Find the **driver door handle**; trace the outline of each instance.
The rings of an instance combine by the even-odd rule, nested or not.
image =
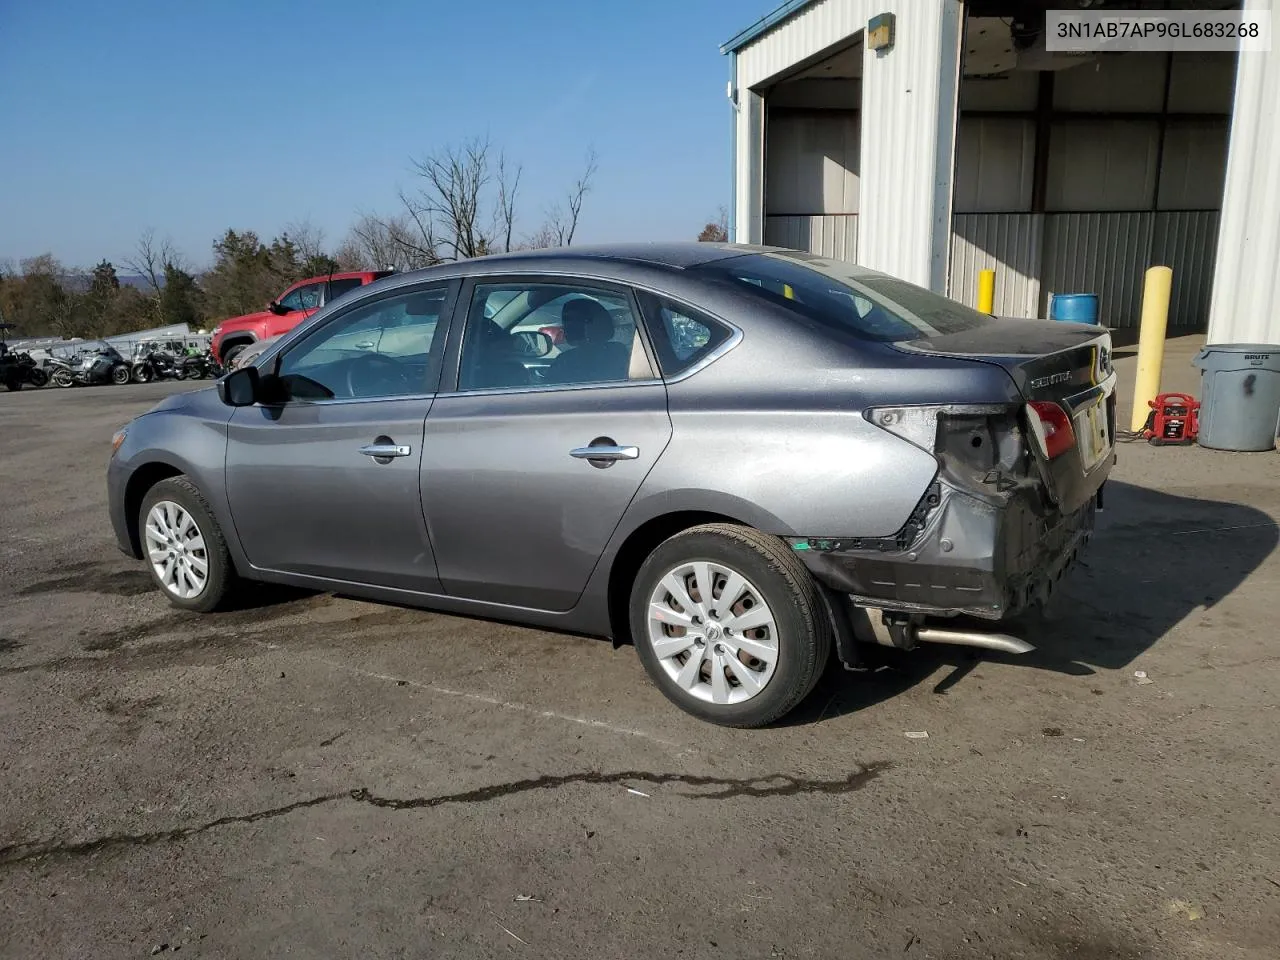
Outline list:
[[[391,443],[372,443],[359,448],[359,453],[372,458],[379,459],[411,456],[412,450],[411,446]]]
[[[634,446],[608,445],[594,445],[574,449],[569,452],[571,456],[579,459],[613,461],[638,459],[640,452],[638,447]]]

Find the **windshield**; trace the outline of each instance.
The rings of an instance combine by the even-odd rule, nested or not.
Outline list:
[[[710,262],[695,269],[728,277],[751,289],[753,293],[827,326],[845,330],[870,339],[885,341],[902,341],[966,331],[993,321],[991,317],[915,285],[847,263],[796,251],[778,251],[762,254],[752,254]]]

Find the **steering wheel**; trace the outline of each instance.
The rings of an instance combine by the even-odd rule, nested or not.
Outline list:
[[[371,388],[376,391],[392,387],[408,388],[409,382],[407,372],[398,360],[379,353],[360,354],[348,362],[346,374],[346,386],[351,397],[361,397]]]

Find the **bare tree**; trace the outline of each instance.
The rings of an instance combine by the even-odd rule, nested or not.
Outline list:
[[[385,219],[372,215],[364,215],[352,227],[334,257],[343,269],[390,269],[401,271],[416,269],[439,262],[433,251],[422,249],[418,229],[406,214]]]
[[[546,222],[530,239],[530,245],[535,247],[550,246],[570,246],[577,229],[582,208],[586,195],[590,190],[598,166],[595,151],[591,150],[587,156],[584,169],[569,191],[563,204],[555,203],[548,208]]]
[[[508,164],[504,155],[500,155],[498,162],[498,217],[503,251],[510,251],[512,247],[512,239],[514,228],[516,203],[522,171],[521,164]]]
[[[307,218],[287,224],[284,233],[289,237],[298,253],[299,258],[303,261],[317,260],[327,255],[324,230],[314,224]]]
[[[153,315],[158,319],[161,315],[161,296],[166,265],[185,270],[185,260],[168,238],[157,242],[154,228],[147,227],[142,233],[132,253],[121,260],[124,266],[144,279],[149,289],[149,299]]]

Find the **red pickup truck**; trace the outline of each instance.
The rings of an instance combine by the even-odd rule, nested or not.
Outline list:
[[[286,333],[328,303],[349,291],[389,275],[392,271],[360,271],[339,273],[301,280],[289,288],[264,311],[228,319],[219,324],[212,333],[211,349],[214,356],[223,367],[227,367],[238,353],[255,342]]]

